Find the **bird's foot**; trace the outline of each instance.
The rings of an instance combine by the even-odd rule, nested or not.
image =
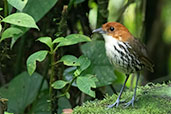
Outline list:
[[[134,107],[134,103],[135,99],[133,96],[132,98],[129,102],[125,103],[125,108],[126,108],[132,104],[132,107]]]
[[[115,101],[116,102],[110,105],[108,105],[108,108],[111,108],[115,106],[118,107],[118,106],[120,102],[119,98]]]

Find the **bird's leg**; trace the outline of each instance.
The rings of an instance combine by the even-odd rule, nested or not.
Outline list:
[[[126,76],[126,78],[124,84],[121,89],[118,97],[116,101],[114,101],[116,102],[111,105],[108,105],[108,108],[111,108],[115,106],[118,107],[118,106],[120,102],[120,98],[125,87],[125,85],[129,77],[128,73]]]
[[[127,103],[124,105],[126,105],[125,108],[131,105],[131,103],[133,108],[135,99],[136,93],[136,91],[137,87],[140,74],[138,71],[137,75],[138,74],[136,82],[136,86],[134,92],[132,99]]]

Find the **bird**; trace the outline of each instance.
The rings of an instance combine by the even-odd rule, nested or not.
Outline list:
[[[133,108],[134,104],[138,82],[140,75],[140,71],[143,71],[141,70],[146,69],[152,72],[154,71],[153,68],[154,64],[153,63],[149,57],[146,47],[143,43],[133,36],[125,26],[120,23],[116,22],[108,22],[104,24],[103,24],[101,28],[96,29],[91,32],[94,33],[99,33],[103,36],[105,43],[106,54],[110,62],[114,67],[114,68],[120,72],[124,73],[126,76],[126,78],[118,96],[116,100],[113,104],[109,105],[108,104],[108,108],[117,107],[121,101],[120,100],[122,94],[125,87],[125,85],[131,73],[137,73],[136,85],[134,91],[133,97],[132,98],[129,102],[125,103],[125,107],[132,105]]]

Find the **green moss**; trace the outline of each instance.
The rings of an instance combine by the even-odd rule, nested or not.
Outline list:
[[[167,114],[171,113],[171,83],[167,84],[169,85],[164,84],[160,84],[152,85],[154,84],[147,85],[143,87],[138,87],[137,92],[136,99],[134,107],[132,107],[124,108],[124,103],[120,103],[119,106],[120,107],[108,109],[107,106],[108,105],[114,103],[117,98],[117,95],[109,96],[107,95],[105,99],[101,100],[97,100],[84,103],[82,106],[78,106],[75,108],[74,109],[73,114],[163,114]],[[133,91],[127,90],[127,91],[123,93],[122,98],[121,100],[125,100],[125,102],[127,102],[132,99]]]

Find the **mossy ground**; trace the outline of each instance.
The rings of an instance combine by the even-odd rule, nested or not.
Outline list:
[[[153,84],[149,86],[149,85],[138,87],[137,92],[136,99],[134,107],[131,106],[127,108],[124,108],[124,103],[120,103],[118,108],[112,108],[108,109],[107,106],[110,104],[114,103],[117,98],[117,95],[110,96],[106,96],[106,98],[102,100],[97,100],[89,102],[84,103],[82,106],[77,106],[77,107],[73,109],[73,114],[171,114],[171,83],[167,84],[162,84],[153,85]],[[127,91],[123,93],[121,100],[125,100],[125,102],[127,102],[132,99],[133,91],[127,90]]]

